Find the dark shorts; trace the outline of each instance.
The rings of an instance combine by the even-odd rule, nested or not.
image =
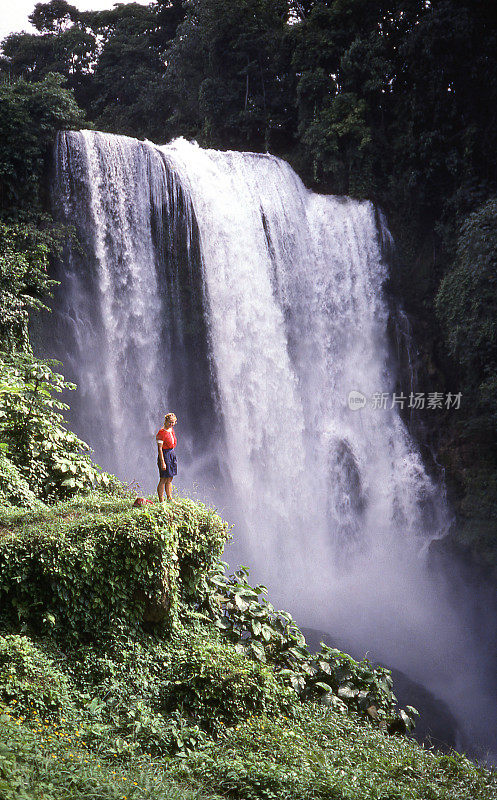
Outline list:
[[[162,449],[166,470],[162,470],[158,458],[158,465],[160,478],[170,478],[174,477],[177,473],[177,459],[173,449]]]

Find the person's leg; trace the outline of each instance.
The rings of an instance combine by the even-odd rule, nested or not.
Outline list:
[[[165,478],[160,478],[159,483],[157,487],[157,492],[160,503],[164,501],[164,490],[166,483],[168,479],[164,477]]]
[[[172,500],[172,477],[167,477],[165,480],[165,487],[166,495],[168,500]]]

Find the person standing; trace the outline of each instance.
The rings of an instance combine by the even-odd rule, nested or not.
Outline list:
[[[157,432],[156,441],[158,448],[158,453],[159,483],[157,487],[157,492],[160,502],[164,502],[164,489],[168,501],[172,501],[172,482],[173,478],[177,473],[177,459],[174,450],[177,443],[177,439],[173,429],[177,422],[176,414],[170,412],[165,415],[164,423],[164,427]]]

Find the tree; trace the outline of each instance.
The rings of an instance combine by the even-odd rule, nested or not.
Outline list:
[[[9,83],[0,84],[0,217],[33,219],[41,212],[43,204],[41,178],[47,167],[56,131],[80,127],[84,121],[84,115],[77,105],[72,95],[64,86],[64,79],[60,76],[50,74],[38,83],[30,83],[22,79]]]
[[[456,258],[454,263],[442,280],[436,299],[436,307],[445,332],[449,352],[459,367],[463,381],[462,389],[470,399],[475,400],[474,415],[478,412],[488,415],[489,426],[494,430],[497,419],[496,403],[497,391],[497,199],[487,201],[479,210],[469,215],[462,227],[458,241]]]
[[[29,308],[44,309],[43,298],[50,295],[51,289],[55,282],[48,277],[49,257],[60,250],[61,239],[67,232],[62,229],[47,228],[42,231],[33,225],[19,224],[9,225],[0,222],[0,350],[12,353],[18,351],[30,352],[27,326]]]
[[[0,486],[5,472],[5,455],[38,498],[49,501],[74,494],[79,491],[89,490],[94,485],[109,483],[109,477],[90,461],[90,447],[65,427],[63,413],[69,407],[55,398],[64,390],[77,388],[72,384],[65,382],[64,377],[52,369],[57,362],[40,361],[29,354],[0,354],[0,437],[3,458],[0,467]]]
[[[102,43],[94,69],[93,78],[93,99],[90,106],[90,113],[97,127],[111,131],[152,138],[162,142],[166,137],[166,121],[169,114],[169,102],[164,82],[165,64],[160,45],[157,9],[133,3],[116,7],[110,11],[94,14],[91,23],[98,36],[102,38]],[[165,21],[164,9],[160,20]]]
[[[202,141],[221,146],[237,146],[264,149],[273,129],[280,129],[292,108],[288,93],[288,76],[282,68],[288,8],[286,0],[243,0],[235,5],[224,0],[195,0],[188,6],[187,15],[166,55],[167,63],[166,82],[175,98],[173,117],[175,127],[181,126],[188,135],[197,135]]]
[[[0,69],[9,76],[22,77],[28,81],[42,81],[49,73],[58,73],[66,77],[66,86],[74,91],[75,100],[100,129],[163,140],[169,135],[166,122],[170,115],[170,101],[164,79],[166,68],[165,51],[184,16],[184,0],[161,0],[147,7],[137,3],[118,4],[112,9],[101,11],[80,11],[63,0],[52,0],[48,3],[38,3],[30,19],[40,33],[36,34],[16,33],[6,38],[3,43],[4,58],[0,61]]]

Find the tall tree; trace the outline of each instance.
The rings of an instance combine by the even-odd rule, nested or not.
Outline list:
[[[249,146],[255,149],[264,148],[271,135],[271,131],[281,129],[291,115],[291,98],[288,94],[288,70],[281,69],[285,58],[284,40],[288,11],[286,0],[241,0],[235,5],[225,0],[192,0],[187,7],[187,15],[166,55],[167,61],[166,82],[175,96],[174,123],[204,141],[223,146]]]
[[[72,94],[64,86],[64,77],[51,74],[38,83],[29,83],[22,78],[12,83],[0,83],[0,215],[7,219],[34,219],[40,214],[43,204],[43,193],[42,176],[47,167],[56,131],[61,129],[78,128],[84,123],[84,115],[77,105]]]

